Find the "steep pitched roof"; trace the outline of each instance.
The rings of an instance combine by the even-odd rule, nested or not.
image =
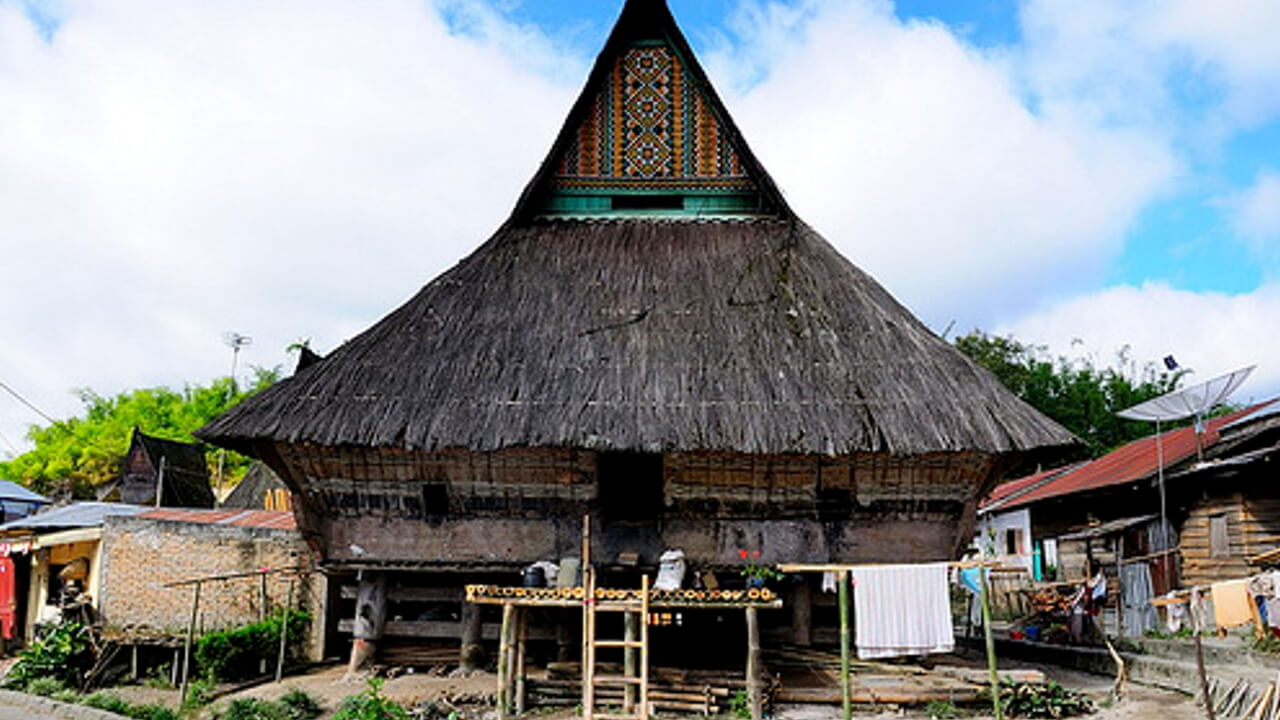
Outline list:
[[[573,447],[601,450],[848,454],[872,451],[902,455],[966,451],[1021,453],[1076,444],[1072,434],[1014,396],[993,377],[930,331],[878,284],[791,213],[715,94],[662,0],[629,0],[559,138],[507,222],[490,240],[381,321],[307,368],[228,411],[196,434],[210,442],[252,453],[259,442],[491,451],[514,446]],[[673,51],[737,159],[758,202],[753,212],[703,215],[622,212],[587,217],[550,211],[549,193],[561,192],[567,154],[582,140],[583,122],[619,71],[619,58],[656,37]],[[633,182],[625,172],[597,179],[606,184]],[[626,124],[606,124],[612,134],[629,132]],[[664,136],[677,152],[674,131]]]
[[[0,525],[0,532],[19,529],[50,530],[100,526],[106,517],[120,515],[127,516],[136,515],[148,510],[148,508],[128,504],[99,502],[78,502],[22,518]]]
[[[790,216],[790,210],[774,182],[749,147],[663,0],[628,0],[548,156],[523,193],[511,218],[523,222],[538,214],[619,214],[628,211],[687,211],[699,214],[746,212]],[[660,200],[683,200],[673,206]]]
[[[1095,460],[1059,471],[1047,482],[1037,486],[1024,478],[999,486],[991,493],[991,498],[1013,496],[1020,487],[1032,485],[1031,489],[1000,505],[1002,511],[1033,504],[1046,499],[1088,492],[1139,480],[1155,475],[1162,461],[1166,471],[1195,456],[1198,450],[1195,427],[1184,427],[1161,433],[1159,446],[1155,435],[1131,442]],[[1201,441],[1206,448],[1217,442],[1223,428],[1275,402],[1271,400],[1206,421]],[[987,502],[994,505],[994,499]]]

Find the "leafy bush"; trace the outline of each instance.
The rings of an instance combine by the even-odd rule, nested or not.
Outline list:
[[[182,704],[184,709],[195,709],[208,704],[212,699],[212,694],[216,685],[215,681],[209,678],[199,678],[190,681],[187,692]]]
[[[66,703],[78,703],[80,699],[80,695],[76,690],[65,688],[54,693],[50,697],[54,700]]]
[[[280,697],[278,702],[286,708],[288,720],[310,720],[320,715],[323,709],[315,698],[299,688],[293,688]]]
[[[127,708],[124,713],[126,716],[135,720],[181,720],[179,714],[170,708],[154,704],[148,704],[144,705],[132,705]]]
[[[10,670],[4,681],[4,686],[11,689],[26,689],[33,680],[57,680],[58,686],[49,690],[48,695],[64,687],[78,687],[82,670],[90,659],[86,629],[78,623],[68,622],[51,627],[28,648],[19,653],[19,660]]]
[[[361,694],[344,698],[341,703],[339,711],[334,715],[334,720],[410,720],[409,712],[405,707],[381,695],[381,689],[385,681],[376,677],[368,681],[368,687]]]
[[[282,704],[253,698],[240,698],[232,701],[226,709],[216,715],[217,720],[287,720],[285,708]]]
[[[751,717],[751,704],[749,695],[746,690],[738,690],[729,697],[728,704],[728,708],[731,714],[737,718],[748,719]]]
[[[201,637],[196,646],[195,657],[206,676],[225,681],[250,679],[258,675],[260,663],[264,660],[275,663],[279,648],[282,613],[278,613],[265,620],[230,630],[211,632]],[[288,613],[288,634],[291,641],[287,649],[286,661],[296,658],[309,624],[310,614],[290,609]]]
[[[1053,681],[1045,685],[1021,684],[1006,682],[1001,684],[1000,701],[1005,715],[1011,717],[1044,718],[1061,718],[1093,713],[1095,709],[1091,701],[1082,694],[1065,688]]]
[[[953,703],[945,701],[935,701],[928,702],[924,707],[923,711],[929,718],[939,720],[951,720],[959,717],[959,711]]]
[[[93,708],[124,715],[129,708],[129,704],[122,699],[116,694],[104,691],[99,691],[87,696],[81,701],[83,705]]]
[[[60,678],[56,677],[37,677],[28,681],[24,689],[25,693],[46,697],[50,697],[59,692],[66,690],[66,686]]]

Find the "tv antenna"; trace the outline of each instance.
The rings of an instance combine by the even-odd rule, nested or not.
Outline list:
[[[236,373],[239,353],[241,349],[252,344],[253,338],[233,331],[228,331],[223,334],[223,342],[232,349],[233,353],[230,376],[233,384],[233,390],[236,386]]]
[[[1156,425],[1157,476],[1160,500],[1160,536],[1164,542],[1166,578],[1171,582],[1169,567],[1169,544],[1164,473],[1163,440],[1160,427],[1162,422],[1169,422],[1194,417],[1197,458],[1203,460],[1204,415],[1225,401],[1247,378],[1257,366],[1252,365],[1211,379],[1190,387],[1173,391],[1118,412],[1118,416],[1126,419],[1152,422]],[[1165,365],[1171,372],[1179,368],[1176,361],[1171,354],[1164,359]]]

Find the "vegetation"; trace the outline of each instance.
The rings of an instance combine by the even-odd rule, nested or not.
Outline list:
[[[216,720],[310,720],[320,715],[323,710],[316,700],[304,691],[294,688],[275,701],[270,701],[253,698],[245,698],[234,700],[222,711],[215,715]]]
[[[345,697],[342,701],[339,710],[334,716],[334,720],[410,720],[410,714],[405,707],[381,695],[381,689],[385,681],[376,677],[368,681],[367,689],[358,695]]]
[[[3,682],[4,687],[49,695],[68,687],[78,687],[82,673],[90,661],[89,645],[86,627],[74,622],[64,622],[44,630],[30,646],[19,653],[19,659],[9,671]]]
[[[1062,718],[1094,713],[1095,709],[1092,702],[1081,693],[1067,689],[1055,682],[1050,682],[1045,685],[1005,682],[1001,684],[1000,699],[1002,710],[1007,717],[1016,718]]]
[[[45,426],[33,426],[27,436],[35,445],[34,449],[0,465],[0,477],[17,481],[40,493],[91,499],[97,487],[118,477],[122,458],[128,447],[132,430],[135,426],[148,435],[190,443],[194,431],[225,410],[279,380],[279,371],[258,369],[248,389],[238,389],[229,377],[216,380],[207,386],[193,385],[177,391],[162,387],[129,391],[110,398],[103,397],[88,389],[77,391],[84,408],[83,416]],[[224,476],[233,480],[243,476],[249,466],[249,459],[227,452],[224,458]],[[210,451],[209,459],[211,470],[216,467],[217,455]]]
[[[264,620],[234,629],[207,633],[198,640],[195,651],[196,660],[205,676],[224,681],[234,681],[252,678],[258,676],[261,660],[273,666],[278,654],[283,613],[277,613]],[[310,615],[296,610],[288,610],[288,636],[293,640],[287,649],[287,660],[295,659],[297,650],[307,631]]]
[[[951,720],[960,717],[957,707],[951,702],[934,700],[926,703],[923,709],[925,715],[932,720]]]
[[[1150,363],[1139,367],[1129,358],[1127,347],[1117,353],[1116,366],[1099,368],[1089,359],[1049,358],[1044,347],[1024,344],[1011,337],[990,336],[978,330],[955,339],[955,347],[991,372],[1007,387],[1025,401],[1076,434],[1085,442],[1091,455],[1097,457],[1127,442],[1150,435],[1154,430],[1150,423],[1122,419],[1115,415],[1118,411],[1176,389],[1183,376],[1182,372],[1162,372]]]

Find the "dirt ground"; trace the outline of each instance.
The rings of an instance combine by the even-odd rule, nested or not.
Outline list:
[[[1113,703],[1108,698],[1112,683],[1110,678],[1068,671],[1046,666],[1027,666],[1044,670],[1050,679],[1087,694],[1099,705],[1099,712],[1091,717],[1097,720],[1197,720],[1205,716],[1189,696],[1131,683],[1126,699]],[[210,709],[222,707],[234,697],[277,698],[291,688],[301,688],[318,699],[328,712],[324,717],[331,717],[343,697],[361,692],[365,686],[364,677],[347,678],[344,666],[334,666],[321,669],[304,676],[289,678],[278,684],[267,684],[219,699]],[[496,681],[492,674],[479,674],[464,678],[441,677],[415,674],[396,677],[387,681],[383,690],[384,694],[411,707],[421,701],[463,697],[488,698],[494,692]],[[779,720],[833,720],[841,714],[838,706],[780,706],[776,715]],[[859,708],[854,715],[859,718],[927,718],[921,710],[908,708]],[[496,715],[490,707],[466,705],[469,720],[492,720]],[[536,712],[537,720],[568,720],[578,716],[572,709],[553,712]],[[989,708],[962,708],[962,716],[976,720],[990,717]],[[120,692],[128,699],[141,701],[129,692]],[[150,691],[154,693],[167,692],[176,700],[174,691]],[[212,717],[212,711],[206,711],[202,717]],[[156,701],[153,694],[147,701]]]

